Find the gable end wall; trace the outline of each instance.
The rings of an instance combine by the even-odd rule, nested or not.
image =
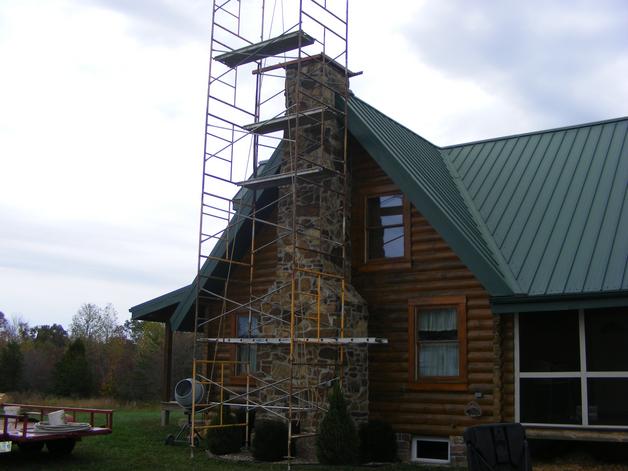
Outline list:
[[[382,419],[392,424],[395,431],[408,437],[413,435],[451,437],[454,445],[467,426],[499,421],[512,421],[514,417],[513,348],[513,322],[511,316],[494,316],[490,310],[488,294],[479,282],[422,215],[415,208],[411,207],[411,264],[374,270],[361,270],[364,246],[363,215],[364,195],[381,186],[395,185],[360,145],[353,138],[349,147],[352,170],[352,249],[353,283],[369,305],[369,335],[388,338],[389,345],[371,347],[369,357],[369,417]],[[408,299],[444,295],[467,296],[467,389],[462,391],[411,390],[408,386]],[[478,418],[467,417],[464,412],[469,401],[476,401],[482,409],[482,416]]]

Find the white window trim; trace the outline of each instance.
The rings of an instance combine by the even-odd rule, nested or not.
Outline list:
[[[521,422],[520,389],[520,378],[579,378],[581,386],[581,394],[582,424],[577,424],[525,423],[522,425],[540,427],[566,428],[609,429],[613,429],[624,430],[628,429],[628,425],[592,425],[588,424],[589,412],[587,378],[628,378],[628,371],[614,371],[592,372],[586,371],[586,347],[584,309],[578,309],[579,335],[580,357],[580,371],[568,372],[520,372],[520,346],[519,313],[515,313],[514,338],[515,402],[515,422]]]
[[[441,438],[418,436],[414,436],[416,437],[412,437],[411,450],[411,461],[420,463],[443,464],[449,464],[451,461],[451,441],[447,438]],[[417,458],[417,441],[427,441],[436,442],[447,443],[447,460],[432,459],[424,458]]]

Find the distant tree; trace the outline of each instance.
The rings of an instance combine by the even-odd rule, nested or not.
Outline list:
[[[68,334],[62,326],[57,324],[51,325],[43,325],[30,328],[28,334],[28,338],[21,342],[21,347],[24,359],[23,382],[23,386],[25,390],[36,392],[47,393],[53,392],[53,380],[56,362],[57,364],[63,355],[68,341]]]
[[[117,324],[117,313],[112,304],[108,304],[103,308],[91,303],[85,303],[79,309],[72,319],[70,327],[70,338],[75,339],[82,339],[85,345],[87,358],[92,372],[92,380],[96,391],[107,389],[103,384],[108,381],[106,377],[110,368],[109,348],[108,343],[114,338],[122,335],[122,327]]]
[[[6,318],[5,314],[1,311],[0,312],[0,340],[2,340],[6,334],[6,333],[8,329],[8,321]]]
[[[110,339],[105,348],[105,355],[108,360],[99,387],[99,392],[103,395],[125,400],[132,400],[139,399],[129,394],[132,389],[131,378],[134,370],[136,358],[136,347],[130,340],[123,336],[117,336]]]
[[[0,339],[5,341],[12,340],[20,342],[28,338],[28,333],[30,328],[28,323],[21,315],[12,316],[11,320],[9,321],[5,318],[3,313],[0,328]]]
[[[123,332],[126,338],[130,340],[135,343],[139,342],[143,335],[144,331],[144,326],[145,322],[136,320],[126,320],[123,325]]]
[[[17,391],[21,389],[21,385],[23,364],[23,356],[20,348],[20,344],[15,340],[9,340],[2,348],[0,351],[0,391]]]
[[[70,333],[72,338],[75,339],[79,338],[86,341],[99,340],[102,335],[102,310],[97,305],[90,303],[84,303],[73,317],[70,326]]]
[[[86,397],[93,393],[92,376],[86,354],[85,345],[81,339],[77,337],[68,347],[62,358],[57,364],[55,368],[54,387],[54,393],[64,396],[79,396]]]
[[[29,329],[29,336],[35,345],[41,345],[49,343],[58,347],[64,347],[67,343],[69,338],[68,334],[62,326],[58,324],[54,324],[50,325],[40,325]]]

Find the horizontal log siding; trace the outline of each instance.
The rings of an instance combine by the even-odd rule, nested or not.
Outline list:
[[[514,422],[515,418],[515,411],[514,360],[514,315],[501,315],[503,325],[502,332],[502,400],[503,401],[502,408],[503,420],[506,422]]]
[[[254,269],[253,296],[261,296],[267,292],[276,280],[277,252],[276,244],[268,244],[276,238],[276,227],[258,223],[256,233],[256,247],[264,247],[255,254]],[[227,297],[239,303],[247,303],[249,299],[249,267],[240,265],[233,265],[229,279]],[[221,336],[230,337],[235,336],[233,318],[218,319],[209,323],[207,333],[211,337]],[[225,344],[210,344],[208,350],[208,359],[227,361],[235,359],[236,346]],[[214,301],[210,307],[210,317],[219,315],[222,310],[222,302]],[[249,264],[250,256],[250,248],[240,260]],[[276,222],[276,210],[268,217],[269,221]],[[235,304],[228,303],[226,310],[234,309]]]
[[[502,417],[512,419],[512,353],[506,351],[512,348],[512,319],[506,319],[500,328],[503,334],[502,357],[510,366],[501,370],[495,356],[494,335],[494,321],[489,304],[489,296],[480,283],[418,211],[411,207],[411,265],[374,270],[359,269],[363,264],[363,196],[376,186],[394,185],[360,145],[352,141],[350,149],[353,194],[352,209],[352,282],[369,304],[369,335],[388,338],[389,345],[371,347],[369,355],[370,394],[370,417],[383,419],[391,423],[396,431],[431,436],[447,436],[461,434],[466,426],[495,421]],[[408,300],[413,297],[464,295],[467,300],[468,387],[466,391],[417,391],[408,389]],[[482,407],[482,418],[471,418],[464,415],[465,405],[474,400]],[[494,397],[494,384],[500,376],[507,390],[501,399]],[[475,399],[474,392],[481,392],[483,397]]]

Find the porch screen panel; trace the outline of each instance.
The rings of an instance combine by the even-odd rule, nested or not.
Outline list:
[[[590,425],[628,425],[628,378],[588,378],[588,417]]]
[[[587,371],[628,371],[628,313],[626,309],[604,309],[592,310],[585,312]]]
[[[529,424],[571,425],[589,427],[613,427],[628,428],[628,307],[610,308],[555,312],[518,314],[519,365],[517,381],[519,386],[519,421]]]
[[[528,423],[569,424],[581,424],[581,391],[579,378],[555,378],[549,379],[521,378],[521,422]]]
[[[578,311],[565,311],[563,312],[546,312],[532,313],[520,316],[519,324],[520,334],[520,349],[521,353],[520,368],[522,372],[576,372],[580,370],[579,342]]]

